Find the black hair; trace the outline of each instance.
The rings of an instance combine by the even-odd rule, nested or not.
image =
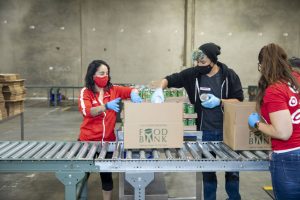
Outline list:
[[[112,83],[109,81],[111,80],[110,73],[110,68],[108,64],[105,61],[101,60],[93,60],[89,65],[87,69],[87,72],[85,78],[85,86],[89,89],[96,93],[95,83],[93,79],[93,75],[94,76],[96,72],[99,67],[99,66],[104,65],[107,67],[108,71],[108,80],[107,84],[104,89],[104,91],[108,91],[112,86]]]

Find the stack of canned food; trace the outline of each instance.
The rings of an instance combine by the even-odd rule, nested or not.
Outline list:
[[[172,88],[170,89],[165,89],[164,92],[164,96],[165,98],[172,97],[180,97],[184,96],[184,90],[182,89],[178,89]]]
[[[195,109],[193,104],[185,103],[184,102],[183,110],[184,108],[183,112],[187,114],[193,114],[195,113]],[[184,126],[192,126],[196,125],[196,119],[194,118],[184,118],[183,121]]]
[[[154,92],[154,90],[149,88],[143,88],[139,89],[139,96],[145,101],[150,101],[151,99],[151,97]]]
[[[172,89],[167,88],[169,89],[164,89],[164,96],[166,100],[169,97],[183,97],[184,95],[184,89],[180,89],[170,88]],[[151,89],[147,87],[143,87],[139,88],[139,96],[146,102],[151,100],[151,97],[155,90],[156,89]]]

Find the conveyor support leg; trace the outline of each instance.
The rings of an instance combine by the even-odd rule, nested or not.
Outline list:
[[[86,174],[83,172],[69,172],[71,173],[65,172],[58,172],[57,171],[56,176],[65,186],[65,200],[76,200],[77,198],[77,184],[84,178]]]
[[[202,198],[202,190],[203,188],[202,183],[203,179],[202,172],[196,172],[196,200],[201,200]]]
[[[77,192],[78,200],[87,200],[88,198],[88,180],[89,176],[87,174],[82,180],[79,184],[78,182],[77,188]]]
[[[149,183],[150,184],[154,179],[154,172],[146,173],[132,173],[129,172],[125,173],[125,180],[131,184],[134,188],[134,199],[137,200],[144,200],[145,198],[145,189]]]

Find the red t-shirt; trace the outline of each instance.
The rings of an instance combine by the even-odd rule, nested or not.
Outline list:
[[[271,124],[269,115],[270,113],[282,110],[289,110],[291,115],[293,130],[291,137],[286,141],[272,138],[272,150],[284,150],[293,148],[300,147],[300,95],[293,90],[288,84],[282,82],[278,82],[269,86],[265,91],[265,95],[263,99],[263,103],[261,107],[261,113],[267,122],[267,123]],[[300,83],[300,75],[294,72],[294,75]]]
[[[80,127],[80,133],[79,137],[80,141],[115,141],[116,137],[115,136],[114,129],[116,121],[116,112],[112,110],[107,110],[99,115],[93,117],[90,112],[91,108],[99,106],[105,104],[110,101],[120,97],[124,99],[130,98],[130,94],[133,88],[118,86],[112,86],[108,92],[105,92],[103,99],[103,102],[98,101],[99,93],[94,94],[93,92],[85,87],[81,90],[80,95],[78,102],[78,107],[84,118],[82,123]]]

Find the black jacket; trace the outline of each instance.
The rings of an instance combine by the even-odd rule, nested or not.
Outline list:
[[[175,73],[166,77],[168,81],[168,87],[180,88],[184,87],[188,95],[190,102],[195,105],[195,109],[198,115],[197,125],[199,126],[200,118],[202,111],[201,101],[200,101],[196,86],[196,81],[198,78],[198,83],[201,84],[201,76],[204,74],[197,74],[195,67],[191,67],[182,71],[178,73]],[[244,97],[241,83],[239,78],[237,74],[233,70],[229,68],[224,64],[218,61],[217,64],[220,68],[222,76],[221,95],[221,99],[238,99],[239,101],[243,101]]]

